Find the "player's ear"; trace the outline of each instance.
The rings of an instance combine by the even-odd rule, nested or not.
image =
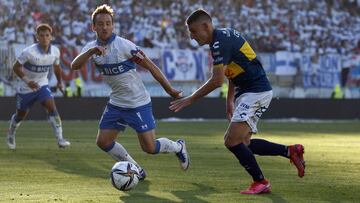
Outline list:
[[[92,23],[92,31],[96,32],[95,31],[95,25],[96,24]]]

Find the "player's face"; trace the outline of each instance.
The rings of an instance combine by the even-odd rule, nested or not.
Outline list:
[[[50,45],[52,38],[51,34],[49,30],[41,30],[43,31],[39,31],[36,35],[36,39],[37,37],[38,42],[42,47],[46,47]]]
[[[101,13],[96,15],[95,24],[93,24],[93,30],[97,33],[97,37],[104,41],[108,40],[111,36],[113,31],[113,24],[111,15],[107,14],[103,14]]]
[[[196,40],[199,45],[202,46],[202,45],[211,43],[211,34],[213,34],[209,32],[206,22],[195,22],[187,26],[190,33],[190,38]]]

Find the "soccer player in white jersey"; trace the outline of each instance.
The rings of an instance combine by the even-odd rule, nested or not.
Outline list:
[[[63,92],[62,89],[60,59],[60,53],[59,49],[51,44],[52,34],[52,28],[47,24],[39,24],[36,29],[36,36],[38,43],[32,45],[24,49],[13,66],[13,69],[16,75],[22,80],[17,88],[16,103],[16,113],[12,115],[7,135],[7,144],[10,149],[16,149],[15,137],[15,133],[21,122],[25,118],[33,104],[37,101],[41,103],[48,113],[48,120],[54,130],[58,145],[61,148],[70,146],[70,142],[69,142],[63,138],[61,120],[56,108],[54,100],[48,85],[48,80],[47,76],[50,68],[54,67],[54,72],[57,79],[57,88]]]
[[[90,57],[97,67],[103,75],[104,81],[111,87],[112,91],[110,95],[110,99],[103,113],[100,123],[96,142],[99,147],[117,160],[126,160],[135,164],[139,167],[141,174],[140,179],[145,179],[146,173],[128,153],[124,147],[115,140],[120,131],[124,131],[127,125],[134,129],[137,133],[141,148],[146,152],[150,154],[167,153],[171,152],[175,153],[179,160],[183,170],[187,170],[189,166],[189,157],[187,153],[184,140],[180,139],[175,142],[166,138],[155,139],[155,121],[152,112],[152,108],[151,99],[140,77],[136,71],[135,66],[137,64],[147,69],[162,86],[166,92],[174,98],[179,98],[182,92],[173,89],[169,82],[158,68],[136,45],[129,41],[113,34],[113,9],[109,6],[105,4],[97,7],[92,14],[92,26],[97,35],[97,40],[88,43],[70,65],[73,70],[81,69]]]

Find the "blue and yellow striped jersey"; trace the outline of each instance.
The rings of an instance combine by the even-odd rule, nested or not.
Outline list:
[[[213,42],[209,45],[213,59],[214,59],[213,64],[215,68],[223,66],[227,66],[225,71],[225,75],[228,79],[232,81],[236,87],[236,97],[244,93],[249,92],[259,92],[268,91],[272,89],[261,63],[258,59],[256,54],[247,41],[241,36],[239,32],[233,29],[227,28],[223,28],[219,29],[215,29],[213,33]]]

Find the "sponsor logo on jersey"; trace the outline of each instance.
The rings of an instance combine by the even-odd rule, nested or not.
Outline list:
[[[214,49],[218,49],[219,47],[219,41],[215,41],[217,42],[214,42],[213,47]]]
[[[215,63],[218,63],[223,61],[223,57],[216,57],[214,60]]]

